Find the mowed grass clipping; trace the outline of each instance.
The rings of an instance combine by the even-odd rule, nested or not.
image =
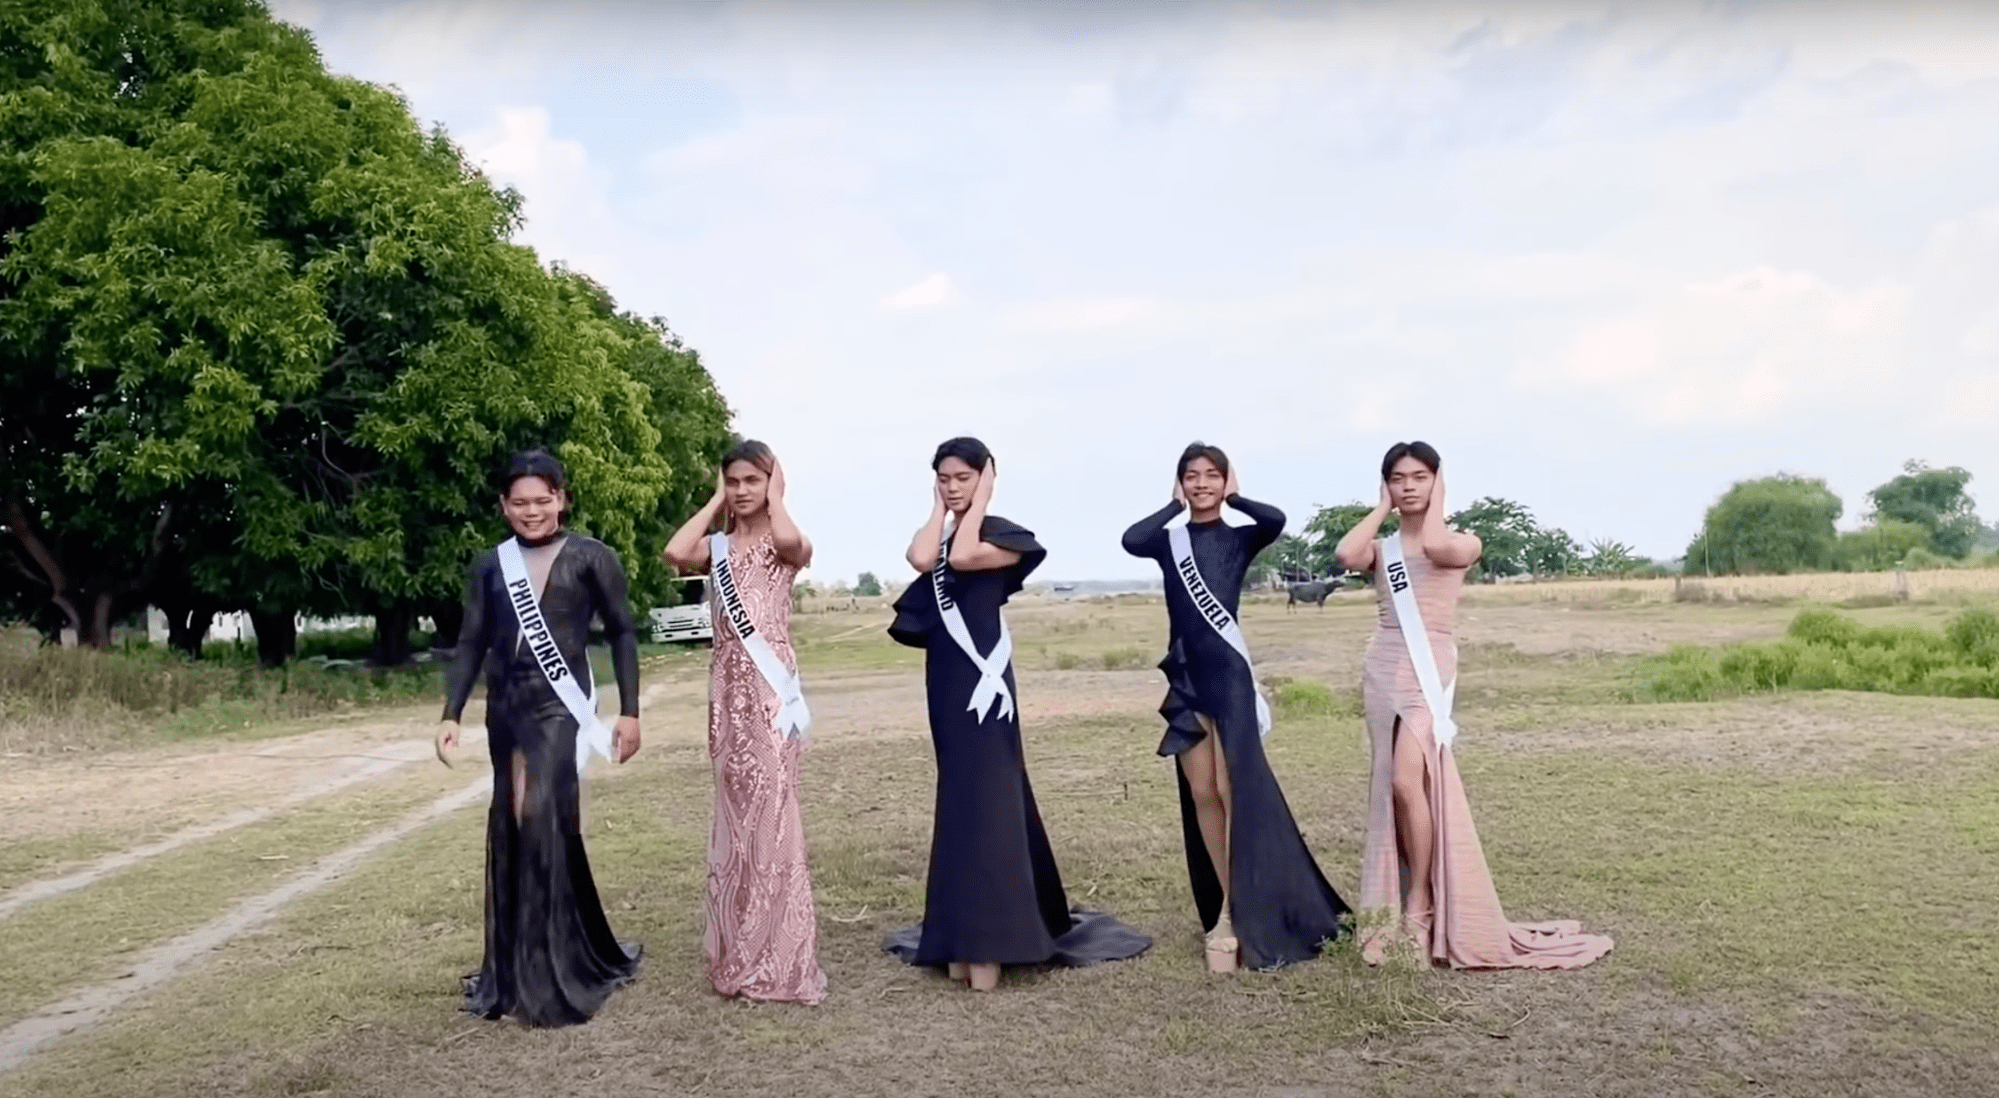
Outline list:
[[[457,1015],[457,978],[479,962],[482,813],[469,811],[416,837],[94,1034],[66,1042],[0,1085],[0,1094],[394,1095],[471,1092],[498,1098],[555,1093],[790,1094],[1251,1093],[1340,1083],[1337,1093],[1501,1093],[1494,1041],[1514,1019],[1488,1019],[1476,999],[1494,987],[1528,994],[1574,1061],[1602,1045],[1574,1028],[1620,1023],[1617,1004],[1661,995],[1688,1011],[1723,1009],[1770,1034],[1810,1034],[1821,1022],[1810,1005],[1828,994],[1865,1005],[1875,1045],[1949,1044],[1991,1035],[1988,1003],[1999,1000],[1988,885],[1999,873],[1999,749],[1977,749],[1906,780],[1872,767],[1797,775],[1665,761],[1629,747],[1598,751],[1580,734],[1559,749],[1497,751],[1479,742],[1475,702],[1458,752],[1495,879],[1512,918],[1572,917],[1619,940],[1606,961],[1578,973],[1485,975],[1364,969],[1349,947],[1277,974],[1215,979],[1202,972],[1169,764],[1155,757],[1156,717],[1110,715],[1029,729],[1028,762],[1073,901],[1111,910],[1157,938],[1147,957],[1083,970],[1010,971],[999,993],[979,997],[879,953],[881,935],[920,917],[934,787],[929,748],[923,739],[815,744],[806,756],[805,797],[829,1000],[818,1010],[722,1001],[707,991],[699,943],[711,776],[702,747],[676,743],[590,784],[586,812],[593,864],[615,929],[647,944],[645,975],[586,1028],[544,1033]],[[1290,689],[1268,749],[1301,828],[1335,885],[1352,900],[1364,815],[1366,750],[1352,716],[1313,716],[1337,695]],[[1668,1040],[1642,1060],[1616,1054],[1581,1093],[1644,1094],[1680,1054]],[[1472,1058],[1423,1068],[1428,1042],[1463,1032]],[[1658,735],[1699,736],[1694,723]],[[1712,705],[1680,710],[1707,722]]]

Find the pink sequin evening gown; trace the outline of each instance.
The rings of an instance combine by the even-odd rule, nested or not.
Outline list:
[[[799,771],[803,740],[787,738],[774,726],[780,703],[733,631],[720,619],[718,608],[712,660],[709,745],[716,785],[715,812],[710,842],[705,945],[711,982],[718,994],[817,1005],[825,996],[826,979],[816,957],[816,917],[799,801]],[[728,562],[742,600],[757,630],[789,668],[797,666],[789,635],[792,584],[798,569],[780,559],[768,534],[746,542],[732,536]]]

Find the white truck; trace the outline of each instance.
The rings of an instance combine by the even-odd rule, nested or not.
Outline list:
[[[699,594],[698,603],[653,608],[649,612],[652,643],[665,643],[687,641],[713,641],[712,612],[705,576],[685,577],[683,582],[695,586]]]

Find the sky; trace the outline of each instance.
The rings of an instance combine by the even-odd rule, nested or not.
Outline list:
[[[626,309],[663,317],[705,360],[745,434],[771,443],[786,467],[792,512],[817,545],[817,577],[892,576],[930,505],[928,457],[943,438],[974,433],[998,455],[996,511],[1034,530],[1051,553],[1038,579],[1146,578],[1152,566],[1121,553],[1122,529],[1167,501],[1178,451],[1197,437],[1228,450],[1246,495],[1284,507],[1296,533],[1317,506],[1375,498],[1379,455],[1396,440],[1425,439],[1441,450],[1452,511],[1487,495],[1516,500],[1585,542],[1611,537],[1661,559],[1680,555],[1712,502],[1736,480],[1785,472],[1825,478],[1858,526],[1869,491],[1912,459],[1970,468],[1987,519],[1999,516],[1999,3],[1370,3],[1036,0],[960,3],[275,0],[276,15],[311,30],[331,70],[398,87],[421,119],[444,126],[492,178],[525,196],[523,243],[606,284]]]

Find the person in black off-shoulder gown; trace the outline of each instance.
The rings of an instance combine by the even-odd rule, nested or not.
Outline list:
[[[997,986],[1001,965],[1055,962],[1076,966],[1136,956],[1151,946],[1150,938],[1102,913],[1071,909],[1025,771],[1015,686],[1002,607],[1047,555],[1028,530],[987,512],[995,475],[990,453],[977,439],[959,438],[942,444],[933,463],[937,479],[934,512],[913,540],[907,559],[921,576],[897,599],[891,636],[900,643],[925,649],[926,694],[937,764],[937,799],[923,923],[889,937],[883,948],[914,965],[946,965],[951,975],[982,991]]]
[[[493,796],[487,820],[484,956],[479,972],[466,980],[464,1009],[491,1020],[511,1015],[529,1026],[552,1027],[585,1023],[638,970],[639,950],[614,937],[596,890],[580,828],[578,721],[563,704],[521,634],[519,620],[506,592],[497,550],[488,550],[471,568],[462,629],[449,675],[448,696],[436,747],[447,764],[458,746],[459,718],[483,666],[486,682],[488,743],[493,766]],[[624,571],[615,552],[601,542],[563,530],[568,511],[567,485],[560,463],[542,451],[518,455],[505,472],[501,501],[561,661],[581,684],[591,682],[584,651],[591,619],[600,618],[610,644],[620,705],[611,748],[622,763],[639,748],[637,648]]]

